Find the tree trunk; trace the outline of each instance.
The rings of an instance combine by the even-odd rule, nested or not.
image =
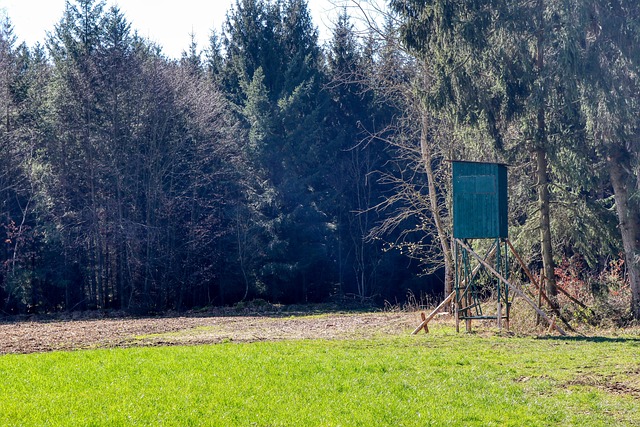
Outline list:
[[[432,165],[433,158],[428,139],[428,132],[429,120],[427,111],[422,111],[422,126],[420,139],[421,153],[424,168],[427,175],[429,194],[429,201],[431,206],[431,210],[436,228],[439,242],[443,252],[444,265],[445,269],[445,296],[449,295],[452,290],[454,267],[453,259],[449,242],[449,237],[444,225],[441,215],[437,192],[435,184],[435,176]]]
[[[609,172],[614,193],[615,203],[619,221],[619,226],[626,260],[628,277],[632,294],[631,309],[634,320],[640,320],[640,209],[630,199],[634,183],[634,179],[629,162],[629,153],[618,151],[608,156]]]
[[[555,264],[553,258],[550,218],[550,200],[547,170],[547,162],[545,150],[540,148],[535,151],[537,166],[537,183],[538,199],[540,214],[540,238],[544,272],[547,295],[554,305],[557,305],[557,290],[555,276]]]
[[[546,148],[548,144],[546,128],[545,109],[546,97],[544,83],[541,81],[543,94],[537,113],[536,145],[534,150],[537,166],[537,182],[538,202],[540,214],[540,240],[547,295],[552,303],[557,306],[557,292],[551,235],[550,214],[550,198],[548,176],[548,165],[546,155]],[[540,80],[544,74],[545,63],[544,58],[545,26],[544,18],[545,0],[538,0],[537,9],[538,28],[536,50],[536,67]]]

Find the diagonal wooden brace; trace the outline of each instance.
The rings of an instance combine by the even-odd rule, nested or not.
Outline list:
[[[423,319],[422,323],[412,332],[412,336],[416,334],[424,327],[427,333],[428,331],[426,328],[428,323],[437,313],[441,308],[451,301],[455,294],[455,290],[441,302],[427,317]]]
[[[538,314],[549,322],[549,324],[553,324],[559,333],[566,336],[566,332],[562,329],[551,319],[523,292],[518,288],[509,282],[498,272],[480,256],[461,240],[456,238],[456,241],[481,263],[485,266],[486,269],[492,273],[501,281],[513,291],[525,300],[530,305],[535,309]]]

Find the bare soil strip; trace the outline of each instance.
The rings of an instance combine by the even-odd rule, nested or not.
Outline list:
[[[250,316],[184,316],[153,318],[120,318],[42,321],[16,321],[0,323],[0,354],[44,352],[58,350],[142,346],[211,344],[225,342],[251,342],[267,340],[368,338],[376,336],[408,333],[416,326],[416,315],[411,313],[366,313],[362,314],[328,314],[312,316],[281,317],[260,315]]]

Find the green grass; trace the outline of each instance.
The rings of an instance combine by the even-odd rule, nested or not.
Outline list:
[[[0,426],[445,426],[640,426],[640,337],[589,339],[550,339],[487,337],[452,333],[447,329],[425,336],[352,341],[294,341],[185,347],[135,348],[0,356]]]

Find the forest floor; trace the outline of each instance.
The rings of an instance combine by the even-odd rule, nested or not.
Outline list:
[[[224,310],[137,318],[125,316],[121,313],[103,313],[100,319],[96,313],[79,313],[50,317],[37,317],[0,321],[0,354],[42,352],[60,350],[144,346],[212,344],[226,342],[252,342],[269,340],[370,338],[382,335],[392,335],[407,334],[421,322],[416,313],[400,312],[324,312],[312,309],[298,312],[263,312],[234,314]]]

